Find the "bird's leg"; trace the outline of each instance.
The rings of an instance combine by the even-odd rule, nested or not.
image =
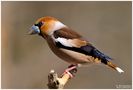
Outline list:
[[[76,72],[77,72],[77,65],[73,65],[73,64],[69,66],[68,67],[64,72],[62,76],[65,74],[68,74],[69,76],[69,78],[73,78],[74,77]]]

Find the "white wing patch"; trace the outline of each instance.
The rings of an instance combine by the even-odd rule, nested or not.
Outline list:
[[[69,39],[62,38],[58,38],[54,40],[57,42],[59,42],[63,45],[68,47],[72,47],[73,46]]]
[[[81,48],[79,47],[83,46],[87,45],[87,42],[83,40],[77,39],[67,39],[59,37],[58,38],[54,38],[55,42],[59,42],[63,45],[69,47],[74,47]]]

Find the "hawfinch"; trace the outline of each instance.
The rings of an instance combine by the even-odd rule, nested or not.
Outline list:
[[[65,61],[71,64],[72,65],[77,66],[87,64],[97,63],[101,63],[108,66],[112,68],[120,73],[123,73],[124,71],[115,65],[111,62],[111,58],[110,57],[106,55],[101,52],[91,44],[90,43],[90,42],[84,39],[81,35],[74,31],[64,24],[56,19],[56,18],[51,17],[47,16],[48,17],[43,17],[37,20],[33,26],[32,26],[30,31],[29,34],[34,35],[32,34],[37,34],[43,37],[47,42],[52,51],[60,58]]]

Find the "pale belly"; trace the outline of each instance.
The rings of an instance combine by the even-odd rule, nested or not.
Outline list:
[[[94,58],[90,56],[86,55],[84,55],[84,54],[69,50],[61,48],[56,47],[52,39],[50,37],[47,41],[49,46],[54,53],[60,58],[64,60],[69,63],[74,64],[86,64],[93,63],[94,62]]]

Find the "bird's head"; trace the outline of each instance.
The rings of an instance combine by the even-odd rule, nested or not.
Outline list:
[[[55,31],[60,29],[64,27],[66,27],[66,26],[55,18],[47,16],[48,17],[43,17],[37,20],[33,26],[32,26],[30,31],[29,34],[31,35],[35,34],[44,35],[50,35]]]

